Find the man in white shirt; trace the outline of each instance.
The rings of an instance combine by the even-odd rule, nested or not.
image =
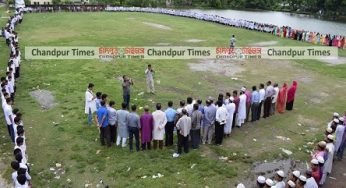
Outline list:
[[[257,120],[259,120],[261,116],[262,108],[264,102],[265,92],[264,85],[262,82],[259,87],[260,88],[259,92],[260,100],[258,112],[257,114],[258,114]]]
[[[271,107],[270,111],[270,115],[274,115],[276,110],[276,104],[279,92],[279,88],[277,83],[274,84],[274,88],[275,94],[273,96]]]
[[[178,133],[178,149],[177,153],[173,154],[173,157],[179,157],[179,156],[182,152],[182,147],[184,147],[184,152],[187,153],[189,152],[189,145],[188,141],[189,135],[191,128],[191,118],[187,116],[187,111],[186,109],[182,109],[182,116],[178,121],[176,125],[176,126]]]
[[[228,114],[227,110],[223,104],[223,101],[218,101],[217,104],[218,107],[216,111],[216,115],[215,130],[215,141],[216,145],[221,145],[222,143],[224,130],[224,126],[226,123],[226,119],[227,121]]]
[[[274,94],[274,89],[270,80],[269,82],[268,80],[267,85],[267,86],[265,90],[264,103],[264,113],[263,118],[266,118],[270,116],[270,111],[272,103],[272,98]]]
[[[236,116],[237,120],[236,125],[239,129],[245,121],[246,117],[246,98],[245,91],[240,91],[239,102],[237,117]]]
[[[88,125],[91,126],[92,122],[92,116],[93,114],[96,110],[96,105],[95,98],[96,98],[94,94],[93,93],[94,84],[93,83],[89,83],[88,87],[85,93],[85,114],[88,114]]]
[[[283,171],[282,170],[278,170],[280,171],[277,171],[275,175],[275,179],[277,183],[275,184],[276,188],[285,188],[285,184],[284,179],[285,175]]]
[[[14,124],[13,120],[12,105],[11,107],[12,103],[12,100],[9,98],[6,99],[6,104],[4,106],[4,112],[5,118],[7,125],[8,131],[12,141],[14,143],[15,139],[14,141],[14,135],[13,124]]]
[[[152,69],[151,64],[148,64],[146,71],[145,69],[146,78],[147,88],[147,92],[154,93],[155,89],[154,91],[154,85],[153,74],[156,72]]]
[[[162,149],[163,147],[163,139],[165,131],[165,126],[167,122],[167,118],[165,112],[164,113],[161,109],[161,105],[162,104],[158,103],[156,105],[156,111],[152,113],[154,122],[153,131],[153,145],[154,149],[157,149],[157,145],[159,145],[159,148]]]

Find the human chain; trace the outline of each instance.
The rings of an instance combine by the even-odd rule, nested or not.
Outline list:
[[[25,10],[29,12],[55,12],[59,11],[82,12],[100,11],[119,12],[138,12],[155,13],[192,18],[221,24],[233,27],[247,29],[262,32],[269,33],[275,36],[314,44],[328,46],[332,46],[337,47],[341,49],[345,49],[345,36],[319,33],[320,32],[307,31],[300,29],[295,29],[289,26],[279,26],[271,24],[254,22],[242,19],[226,18],[221,16],[215,15],[211,15],[202,13],[198,13],[186,10],[178,10],[162,8],[140,7],[119,7],[115,6],[93,5],[30,5]]]
[[[1,33],[6,40],[6,44],[9,46],[10,52],[6,75],[7,76],[1,77],[1,94],[2,106],[10,138],[14,146],[13,154],[15,159],[11,162],[11,166],[14,171],[11,177],[15,188],[24,188],[31,187],[30,165],[28,162],[28,157],[26,151],[26,139],[24,129],[23,119],[22,114],[17,108],[13,108],[16,90],[16,86],[15,85],[20,76],[20,70],[21,54],[19,48],[19,42],[17,33],[14,31],[16,26],[23,22],[24,8],[17,8],[14,15],[10,17],[6,24]]]

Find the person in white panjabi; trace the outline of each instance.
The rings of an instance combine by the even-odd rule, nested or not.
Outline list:
[[[323,174],[320,181],[320,185],[323,185],[325,183],[327,176],[327,175],[331,173],[333,161],[334,153],[334,142],[333,144],[334,139],[333,135],[330,134],[327,136],[326,143],[327,141],[326,148],[328,152],[328,157],[324,164],[323,169]]]
[[[88,87],[85,93],[85,114],[88,114],[88,125],[90,126],[92,123],[92,115],[96,110],[96,105],[95,98],[96,98],[94,94],[93,95],[93,90],[94,84],[90,83],[89,83]]]
[[[226,123],[224,129],[224,133],[227,137],[228,136],[231,134],[232,129],[233,115],[235,111],[235,105],[233,101],[234,101],[234,98],[232,97],[230,97],[227,102],[226,107],[228,114],[226,121]]]
[[[236,119],[236,122],[237,120],[236,125],[237,127],[241,127],[244,122],[245,122],[246,116],[246,96],[244,91],[242,91],[246,88],[242,88],[241,92],[240,90],[239,102],[238,111]]]
[[[154,88],[154,85],[153,74],[156,72],[152,69],[151,64],[148,64],[146,71],[145,69],[146,78],[147,88],[147,92],[152,93],[156,92],[155,91]]]
[[[161,109],[161,105],[162,104],[158,103],[156,105],[156,111],[152,113],[154,122],[153,131],[153,145],[154,149],[157,149],[157,145],[159,145],[159,148],[162,149],[163,147],[163,140],[165,132],[165,126],[167,122],[167,118],[165,112],[164,113]]]
[[[285,176],[284,172],[281,170],[280,170],[276,172],[275,177],[276,182],[275,186],[278,188],[285,188],[285,182],[283,180]]]
[[[335,138],[336,136],[335,141],[336,139],[335,144],[335,151],[337,152],[341,144],[343,137],[343,135],[345,131],[345,125],[344,127],[343,122],[344,120],[342,116],[341,118],[338,118],[343,120],[341,121],[342,123],[339,122],[336,128],[335,133]]]

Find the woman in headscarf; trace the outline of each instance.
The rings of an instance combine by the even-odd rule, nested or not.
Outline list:
[[[293,105],[296,91],[297,87],[297,81],[293,81],[293,82],[292,86],[288,89],[287,95],[286,110],[290,110],[289,111],[293,109]]]
[[[279,91],[278,97],[277,100],[277,111],[280,113],[284,113],[285,111],[286,98],[287,94],[287,85],[285,82],[282,87]]]

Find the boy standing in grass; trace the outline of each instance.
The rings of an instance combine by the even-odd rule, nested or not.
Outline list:
[[[92,115],[96,110],[95,95],[94,97],[93,91],[94,85],[93,83],[89,83],[88,87],[85,93],[85,113],[88,114],[88,125],[90,126],[92,123]]]
[[[155,89],[154,91],[154,85],[153,74],[156,72],[152,69],[151,64],[148,64],[147,69],[145,71],[146,77],[147,87],[147,91],[151,93],[154,93]]]
[[[100,130],[100,139],[101,145],[103,145],[107,144],[108,148],[109,147],[111,146],[110,139],[110,128],[108,120],[108,112],[105,103],[105,101],[101,101],[100,103],[101,107],[97,110],[97,116],[96,121],[97,125]]]

